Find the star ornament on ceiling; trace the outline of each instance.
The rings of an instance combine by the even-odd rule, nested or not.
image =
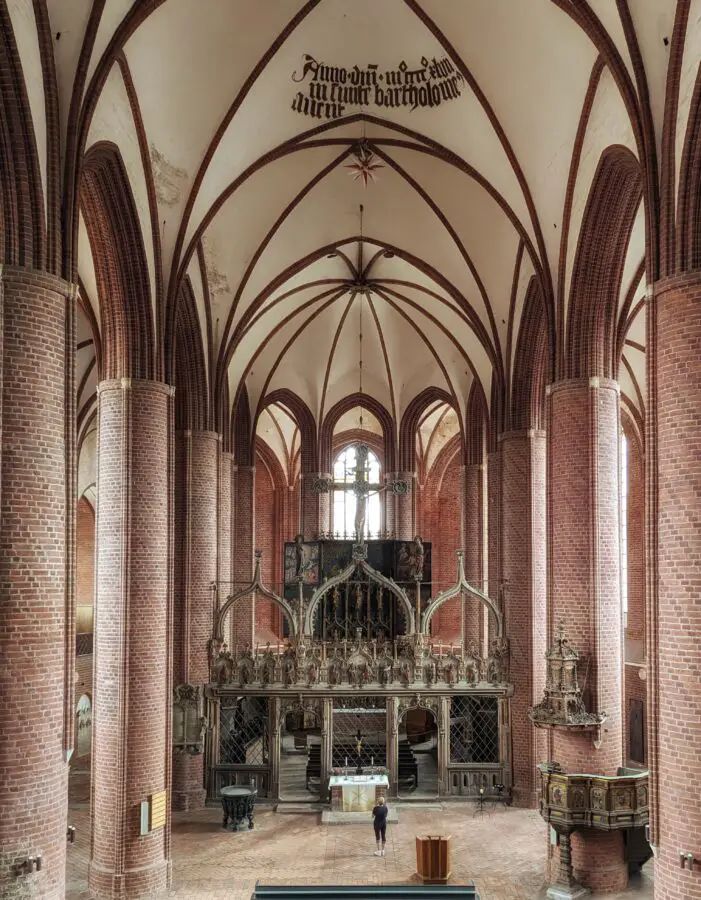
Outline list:
[[[355,161],[344,167],[349,170],[348,174],[352,177],[354,181],[362,181],[363,186],[367,186],[370,181],[374,182],[377,178],[377,170],[385,167],[376,161],[376,157],[370,148],[366,143],[361,143],[351,152]]]

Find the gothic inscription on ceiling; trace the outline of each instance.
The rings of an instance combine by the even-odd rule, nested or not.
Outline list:
[[[304,54],[302,69],[293,72],[292,79],[299,87],[292,101],[292,109],[300,114],[319,119],[336,119],[346,114],[372,108],[382,112],[387,109],[402,108],[412,111],[421,108],[435,108],[460,97],[466,80],[448,57],[422,57],[417,66],[410,66],[403,60],[394,68],[382,68],[376,64],[369,64],[362,68],[356,65],[350,68],[331,65],[317,61],[312,55]]]

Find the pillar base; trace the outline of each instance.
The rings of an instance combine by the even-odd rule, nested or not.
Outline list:
[[[546,893],[546,897],[550,900],[574,900],[591,894],[590,888],[584,887],[578,884],[571,885],[573,886],[557,885],[550,886]]]
[[[201,809],[205,808],[206,792],[203,783],[204,756],[200,754],[196,755],[176,751],[173,755],[171,805],[173,810],[182,811],[188,811]]]
[[[89,867],[88,878],[88,886],[91,896],[97,900],[138,900],[166,890],[170,887],[171,879],[171,866],[167,861],[163,860],[151,866],[121,873],[106,870],[91,862]]]
[[[628,867],[624,854],[623,837],[621,832],[601,832],[591,829],[586,829],[575,833],[572,837],[572,855],[573,873],[575,880],[597,892],[615,892],[625,890],[628,884]]]
[[[532,791],[521,789],[514,787],[512,791],[512,800],[511,805],[516,808],[527,809],[538,809],[540,802],[540,793],[537,791]]]

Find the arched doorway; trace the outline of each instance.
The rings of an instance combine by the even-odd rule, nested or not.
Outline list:
[[[398,793],[399,797],[426,798],[437,798],[439,793],[439,734],[437,716],[432,709],[421,706],[414,706],[401,711],[398,723],[397,762],[397,779]]]
[[[316,709],[296,706],[283,708],[281,713],[280,734],[279,796],[282,801],[311,801],[319,799],[322,777],[322,757],[321,718]]]
[[[89,759],[91,751],[92,727],[92,708],[90,699],[88,695],[84,694],[79,697],[76,709],[76,714],[75,755],[77,759],[84,758]]]

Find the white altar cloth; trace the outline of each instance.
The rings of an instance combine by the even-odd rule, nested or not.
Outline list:
[[[332,775],[329,781],[329,787],[342,786],[343,812],[370,812],[375,805],[376,789],[379,785],[389,791],[389,783],[387,775]]]

